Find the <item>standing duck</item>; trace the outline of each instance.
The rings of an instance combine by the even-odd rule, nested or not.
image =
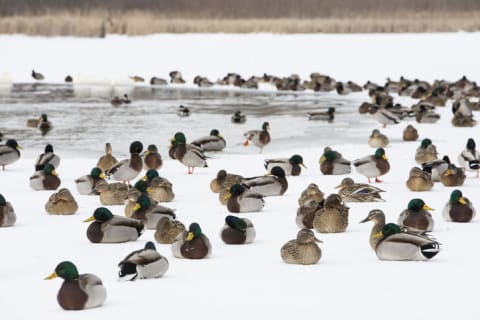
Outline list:
[[[250,140],[251,141],[252,141],[254,145],[260,148],[260,153],[264,152],[263,151],[263,148],[270,143],[271,139],[270,135],[268,130],[270,129],[269,124],[268,122],[264,122],[262,125],[262,130],[252,130],[248,131],[243,135],[247,138],[246,139],[244,143],[244,146],[248,146]]]
[[[246,244],[251,243],[255,240],[256,232],[252,222],[246,218],[240,218],[230,215],[225,218],[225,224],[222,228],[220,234],[221,238],[225,244]]]
[[[299,176],[301,172],[301,167],[307,168],[304,164],[302,156],[296,154],[289,158],[265,159],[264,166],[267,171],[271,172],[273,167],[278,166],[282,168],[287,176]]]
[[[312,200],[313,200],[319,203],[323,201],[324,199],[324,194],[315,183],[310,183],[307,187],[301,194],[301,195],[298,200],[299,206],[303,206],[307,201]]]
[[[31,75],[33,79],[38,80],[44,80],[44,78],[43,74],[40,73],[35,71],[36,70],[32,70]]]
[[[49,199],[45,205],[45,209],[49,214],[58,215],[71,215],[75,213],[78,209],[78,205],[75,199],[69,190],[65,188],[61,188],[58,192],[52,194]]]
[[[118,265],[120,269],[118,275],[121,280],[133,281],[135,280],[157,278],[162,276],[168,271],[169,263],[166,258],[159,254],[153,242],[148,241],[143,249],[137,250],[132,252],[123,259]]]
[[[338,193],[341,197],[343,201],[348,202],[375,202],[384,201],[379,193],[384,192],[384,190],[368,184],[355,183],[353,179],[348,177],[343,179],[339,185],[334,188],[339,189]]]
[[[450,164],[450,160],[448,156],[444,156],[442,159],[438,159],[427,162],[422,164],[422,169],[430,172],[431,170],[431,175],[432,181],[436,182],[440,182],[440,178],[443,173],[447,170]]]
[[[160,170],[161,168],[163,163],[162,158],[160,154],[156,145],[152,144],[151,144],[143,154],[144,169],[149,170],[147,169],[151,169]]]
[[[193,174],[194,168],[197,167],[208,167],[207,164],[205,155],[199,149],[193,148],[188,148],[186,143],[186,139],[185,135],[181,132],[177,132],[171,140],[173,149],[173,153],[176,159],[188,168],[188,174]]]
[[[381,133],[378,129],[374,129],[369,137],[368,142],[369,146],[373,148],[384,148],[389,144],[389,140],[387,136]]]
[[[211,181],[210,185],[210,189],[215,193],[220,193],[221,191],[226,189],[229,190],[232,185],[238,183],[239,183],[244,179],[242,176],[234,174],[229,173],[225,172],[227,171],[222,169],[217,172],[217,176]]]
[[[107,177],[111,176],[114,180],[126,182],[132,180],[138,176],[142,169],[142,160],[140,154],[143,149],[143,144],[139,141],[134,141],[130,146],[130,158],[122,160],[117,163],[111,167],[105,172]]]
[[[413,125],[409,125],[404,129],[402,137],[404,141],[416,141],[418,138],[419,137],[417,129],[412,126]]]
[[[228,200],[227,203],[227,207],[228,211],[233,213],[256,212],[261,211],[263,208],[265,203],[263,197],[263,196],[252,190],[246,189],[243,185],[239,184],[235,184],[230,187],[230,192],[227,196]]]
[[[61,182],[56,172],[54,167],[50,164],[46,164],[42,171],[37,171],[34,175],[30,177],[30,187],[34,190],[56,190],[60,186]]]
[[[212,129],[209,136],[202,137],[195,140],[190,143],[200,148],[204,151],[219,151],[223,150],[226,146],[226,142],[224,138],[222,136],[217,129]]]
[[[436,146],[431,143],[433,142],[429,139],[427,138],[422,140],[421,145],[417,148],[415,156],[415,160],[418,164],[422,164],[431,161],[436,160],[437,158],[438,152],[437,154]]]
[[[175,257],[179,258],[192,259],[202,259],[210,256],[212,248],[209,239],[203,234],[199,224],[197,223],[193,223],[189,225],[189,230],[182,233],[178,235],[175,241],[171,247],[172,253]]]
[[[476,145],[475,141],[471,138],[469,138],[466,145],[466,148],[462,151],[458,157],[458,161],[459,165],[467,170],[472,171],[477,171],[477,177],[479,177],[480,161],[480,152],[476,150]]]
[[[446,221],[460,222],[469,222],[476,216],[476,211],[471,202],[468,198],[464,197],[460,190],[456,189],[451,194],[449,200],[446,204],[443,210],[442,215]]]
[[[44,165],[48,163],[54,166],[54,168],[58,168],[58,167],[60,163],[60,157],[54,153],[54,150],[52,145],[51,144],[47,144],[45,148],[43,153],[38,157],[36,162],[35,165],[35,171],[39,171],[43,170]]]
[[[263,176],[249,178],[245,178],[242,182],[245,186],[258,193],[264,197],[269,196],[280,196],[284,194],[288,188],[288,182],[285,175],[285,171],[279,166],[274,166],[271,170],[270,174]]]
[[[453,164],[449,164],[448,169],[443,172],[440,177],[440,180],[444,186],[462,186],[466,178],[465,172],[463,168],[459,168],[457,167]]]
[[[164,217],[167,217],[171,219],[175,219],[175,214],[173,210],[169,208],[165,207],[152,203],[148,195],[142,194],[138,199],[132,213],[131,218],[136,219],[142,221],[147,229],[155,229],[159,220]]]
[[[345,206],[343,202],[341,197],[337,194],[331,194],[325,200],[323,208],[317,211],[314,218],[313,222],[313,226],[316,231],[322,233],[336,233],[345,232],[348,225],[349,207]]]
[[[241,124],[245,123],[246,121],[246,117],[245,115],[240,112],[242,111],[237,111],[233,114],[235,115],[232,115],[231,120],[232,123]]]
[[[182,222],[178,220],[174,220],[169,217],[161,217],[158,221],[154,235],[156,242],[163,244],[172,244],[178,235],[186,230],[185,226]]]
[[[6,200],[2,194],[0,194],[0,227],[7,227],[12,226],[15,224],[16,220],[16,216],[15,212],[11,203],[6,201]]]
[[[3,170],[5,170],[5,166],[10,164],[20,159],[20,151],[18,150],[22,149],[20,145],[18,145],[17,141],[13,139],[8,139],[10,140],[7,140],[5,145],[0,145],[0,166],[1,164]]]
[[[98,167],[104,172],[105,172],[118,162],[116,158],[112,155],[112,149],[111,144],[107,142],[105,145],[105,155],[101,156],[98,161],[97,163],[97,167]]]
[[[325,175],[338,175],[347,174],[351,172],[351,162],[343,158],[341,154],[335,151],[328,147],[325,147],[323,155],[320,158],[320,171]]]
[[[357,172],[367,177],[370,184],[370,178],[375,178],[375,182],[383,182],[377,178],[387,173],[388,173],[390,169],[390,165],[386,156],[383,148],[378,148],[374,155],[367,156],[354,161],[353,164]]]
[[[105,176],[100,168],[96,167],[90,171],[90,174],[86,175],[80,177],[74,181],[76,185],[78,193],[82,195],[99,195],[100,193],[96,188],[100,182],[104,182]]]
[[[64,261],[59,263],[52,274],[45,278],[45,280],[50,280],[59,277],[63,279],[64,281],[57,295],[57,300],[60,306],[65,310],[80,310],[92,308],[100,306],[106,301],[106,290],[100,278],[93,274],[79,274],[75,265],[69,261]]]
[[[400,227],[405,228],[409,231],[415,233],[423,233],[432,231],[434,227],[434,222],[432,216],[428,211],[434,210],[432,208],[425,204],[425,202],[421,199],[416,198],[409,201],[407,209],[402,211],[398,219],[398,223]]]
[[[410,171],[408,179],[406,183],[408,189],[412,191],[418,192],[425,191],[430,191],[433,187],[434,184],[430,173],[417,167],[413,167]]]
[[[292,264],[298,264],[305,265],[316,264],[320,259],[322,254],[320,249],[317,243],[322,243],[322,241],[316,238],[312,230],[306,229],[302,229],[298,231],[296,239],[291,240],[281,247],[281,255],[282,259],[285,263]]]
[[[153,200],[160,202],[168,202],[172,201],[175,197],[173,190],[172,183],[167,179],[159,176],[158,171],[154,169],[149,169],[143,178],[148,184],[148,188],[150,189],[150,195]]]

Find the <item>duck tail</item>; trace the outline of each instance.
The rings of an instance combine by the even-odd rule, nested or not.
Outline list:
[[[440,247],[439,243],[435,242],[432,242],[421,246],[421,251],[423,255],[424,256],[428,259],[430,259],[437,255],[440,249]]]

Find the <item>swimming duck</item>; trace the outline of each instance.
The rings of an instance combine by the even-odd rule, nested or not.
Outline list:
[[[401,212],[397,222],[401,226],[399,227],[405,228],[409,231],[415,233],[423,233],[432,231],[434,227],[434,222],[432,216],[428,211],[434,210],[432,208],[425,204],[425,202],[421,199],[416,198],[409,201],[407,209]]]
[[[449,164],[448,169],[443,172],[440,177],[440,180],[444,186],[462,186],[466,178],[465,172],[463,168],[459,168],[457,167],[453,164]]]
[[[48,119],[47,115],[46,114],[42,114],[40,118],[38,126],[43,136],[44,136],[53,128],[52,124]]]
[[[7,140],[5,145],[0,145],[0,165],[2,166],[3,170],[5,170],[5,166],[15,162],[15,161],[19,160],[20,156],[20,151],[18,150],[22,149],[20,145],[18,145],[17,141],[13,139],[8,139],[10,140]]]
[[[375,177],[375,182],[383,182],[377,178],[389,172],[390,166],[384,150],[383,148],[378,148],[374,155],[367,156],[354,161],[353,164],[357,172],[367,177],[370,184],[370,178]]]
[[[54,168],[58,168],[60,161],[60,157],[54,153],[53,147],[51,144],[47,144],[45,148],[43,153],[38,157],[35,166],[35,171],[38,171],[43,170],[44,165],[48,163],[54,166]]]
[[[307,187],[301,194],[301,195],[298,200],[299,206],[303,206],[307,201],[312,200],[313,200],[319,203],[323,201],[324,199],[324,194],[318,187],[315,183],[310,183]]]
[[[136,219],[142,221],[147,229],[155,229],[159,220],[163,217],[168,217],[175,220],[175,214],[173,210],[169,208],[153,203],[152,203],[148,195],[142,194],[138,199],[132,213],[131,218]]]
[[[167,271],[169,267],[169,263],[167,259],[157,252],[154,242],[148,241],[143,249],[137,250],[132,252],[123,259],[118,265],[120,269],[118,275],[121,280],[134,281],[134,280],[158,278],[164,275]]]
[[[76,185],[78,193],[82,195],[99,195],[100,193],[96,188],[101,181],[105,181],[105,176],[100,168],[96,167],[90,171],[90,174],[86,175],[80,177],[74,181]]]
[[[348,177],[343,179],[339,185],[334,188],[339,189],[338,193],[341,197],[343,201],[348,202],[375,202],[384,201],[381,196],[380,193],[385,191],[372,185],[359,183],[355,183],[353,179]]]
[[[255,190],[247,189],[242,185],[238,184],[235,184],[231,186],[229,194],[227,196],[227,207],[228,211],[233,213],[256,212],[261,211],[263,208],[265,203],[262,195],[258,194]]]
[[[167,179],[159,176],[158,172],[154,169],[149,169],[143,179],[148,182],[148,186],[150,190],[150,195],[153,200],[160,202],[168,202],[172,201],[175,197],[173,190],[172,183]]]
[[[404,141],[416,141],[418,138],[419,137],[418,132],[412,125],[408,125],[404,130],[403,132],[403,136],[402,136]]]
[[[96,184],[95,190],[100,193],[99,199],[101,204],[106,205],[124,205],[125,200],[127,199],[129,187],[121,182],[115,183],[107,183],[104,179]]]
[[[428,171],[421,169],[417,167],[413,167],[410,171],[409,176],[406,183],[408,190],[419,192],[424,191],[430,191],[433,187],[433,183],[431,175]]]
[[[57,295],[57,300],[60,306],[65,310],[82,310],[97,307],[103,305],[106,299],[106,290],[100,278],[93,274],[79,274],[75,265],[69,261],[63,261],[56,266],[55,270],[52,274],[45,278],[45,280],[50,280],[59,277],[63,279],[64,281]]]
[[[46,164],[42,171],[38,171],[33,174],[30,178],[30,187],[34,190],[56,190],[60,186],[61,182],[56,172],[54,167],[50,164]]]
[[[250,140],[251,141],[252,141],[254,145],[260,148],[260,153],[262,153],[264,147],[270,143],[271,139],[270,135],[268,131],[270,129],[269,124],[268,122],[264,122],[262,125],[262,130],[252,130],[248,131],[243,135],[247,138],[246,139],[244,143],[244,146],[248,146]]]
[[[447,170],[449,166],[450,162],[450,160],[448,156],[444,156],[442,159],[438,159],[427,162],[422,164],[422,169],[430,172],[431,170],[431,175],[432,181],[437,182],[441,181],[440,180],[441,174]]]
[[[270,172],[274,166],[278,166],[282,168],[287,176],[299,176],[301,172],[301,167],[307,168],[304,164],[302,156],[296,154],[289,158],[266,159],[264,163],[265,169]]]
[[[338,175],[347,174],[351,172],[351,161],[347,160],[339,153],[335,151],[328,147],[324,147],[324,152],[319,161],[320,165],[320,171],[325,175]]]
[[[136,178],[142,169],[142,160],[139,154],[142,152],[143,146],[140,141],[133,141],[130,146],[130,158],[122,160],[118,162],[107,170],[105,173],[107,177],[111,176],[114,180],[126,182]]]
[[[159,170],[161,169],[163,163],[162,158],[160,154],[156,145],[152,144],[150,145],[149,145],[146,151],[142,154],[144,164],[143,166],[146,170],[150,169],[154,169]]]
[[[234,174],[228,173],[224,170],[222,169],[217,172],[217,176],[211,181],[210,185],[210,189],[215,193],[220,193],[221,191],[226,189],[229,190],[232,185],[238,183],[239,183],[244,179],[242,176]]]
[[[12,226],[15,224],[16,220],[16,216],[15,212],[11,203],[6,201],[6,200],[2,194],[0,194],[0,227],[7,227]]]
[[[389,111],[384,108],[382,108],[377,105],[372,105],[372,107],[370,108],[369,112],[377,121],[383,125],[383,128],[386,128],[387,124],[397,124],[401,121],[400,120],[396,115]]]
[[[308,120],[323,120],[328,121],[330,122],[334,120],[335,109],[334,107],[330,107],[324,112],[319,111],[317,112],[307,112]]]
[[[281,255],[282,259],[285,263],[294,264],[300,264],[304,265],[315,264],[320,260],[321,256],[321,250],[317,244],[318,243],[322,243],[322,241],[316,238],[312,230],[306,229],[302,229],[298,231],[296,239],[291,240],[282,246],[281,251]]]
[[[212,129],[209,136],[202,137],[195,140],[190,143],[200,148],[204,151],[219,151],[223,150],[226,146],[226,142],[224,138],[222,136],[217,129]]]
[[[110,102],[112,106],[118,106],[123,104],[124,103],[123,99],[117,96],[114,96],[111,100]]]
[[[389,140],[387,136],[381,133],[378,129],[374,129],[369,137],[368,142],[369,146],[375,148],[384,148],[389,144]]]
[[[320,210],[316,211],[315,217],[313,221],[313,226],[316,231],[322,233],[335,233],[344,232],[348,225],[348,221],[349,207],[345,206],[343,202],[341,197],[337,194],[330,194],[326,199],[323,206]]]
[[[43,74],[40,73],[35,71],[36,70],[32,70],[31,75],[33,79],[38,80],[44,80],[44,78]]]
[[[449,200],[446,204],[442,212],[444,219],[448,221],[459,222],[469,222],[476,216],[476,211],[471,202],[468,198],[464,197],[460,190],[456,189],[451,194]]]
[[[85,220],[83,222],[89,222],[93,221],[89,226],[87,230],[87,238],[93,243],[118,243],[137,240],[144,230],[144,225],[141,221],[112,214],[110,210],[104,207],[100,207],[95,210],[93,215]]]
[[[153,76],[150,80],[150,84],[153,85],[166,85],[169,83],[164,79]]]
[[[246,116],[241,113],[241,111],[237,111],[233,114],[235,115],[232,115],[231,120],[232,123],[241,124],[245,123],[246,121]]]
[[[45,209],[49,214],[58,215],[71,215],[75,213],[78,209],[78,205],[75,199],[69,190],[65,188],[61,188],[58,192],[52,194],[45,205]]]
[[[158,220],[156,227],[156,230],[154,234],[154,237],[157,242],[163,244],[172,244],[177,236],[181,233],[185,231],[186,229],[184,225],[181,221],[174,219],[169,218],[171,217],[163,217]]]
[[[185,135],[181,132],[177,132],[171,140],[173,147],[173,153],[176,159],[188,168],[188,174],[193,174],[194,168],[197,167],[208,167],[207,164],[205,155],[197,149],[187,147]]]
[[[385,225],[385,215],[382,210],[377,209],[373,209],[375,210],[371,210],[366,218],[360,221],[360,223],[365,223],[370,221],[374,221],[374,225],[371,231],[369,239],[369,242],[372,249],[375,250],[378,242],[378,238],[374,237],[376,235],[380,232],[382,231],[382,230]]]
[[[301,228],[314,229],[313,222],[316,215],[317,211],[323,209],[324,204],[324,200],[317,202],[316,200],[310,199],[305,202],[297,209],[295,222],[298,227]]]
[[[280,196],[284,194],[288,188],[288,182],[285,176],[285,172],[280,166],[276,166],[271,169],[270,174],[263,176],[249,178],[245,178],[242,182],[245,186],[254,191],[258,193],[264,197],[269,196]]]
[[[460,166],[465,168],[466,170],[473,171],[477,171],[477,177],[479,176],[480,162],[480,153],[476,149],[476,145],[475,141],[471,138],[469,138],[467,142],[466,147],[460,154],[458,157],[458,162]]]
[[[101,156],[98,161],[97,163],[97,167],[98,167],[104,172],[105,172],[118,162],[116,158],[112,155],[112,149],[111,144],[107,142],[105,145],[105,155]]]
[[[185,231],[178,235],[171,247],[172,253],[175,257],[179,258],[194,259],[202,259],[210,256],[212,248],[209,240],[207,236],[203,234],[199,224],[197,223],[191,223],[188,231]]]
[[[422,140],[421,145],[417,148],[415,156],[415,161],[420,164],[435,160],[437,159],[437,155],[438,155],[436,148],[437,147],[431,143],[433,142],[429,139],[427,138]]]
[[[190,109],[182,105],[180,105],[177,110],[177,115],[180,117],[186,117],[190,116]]]
[[[240,218],[230,215],[225,218],[225,224],[222,228],[220,234],[221,238],[225,244],[246,244],[251,243],[255,240],[256,232],[252,222],[246,218]]]

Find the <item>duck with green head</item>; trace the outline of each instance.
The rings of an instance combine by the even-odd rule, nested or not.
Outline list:
[[[375,178],[375,182],[383,182],[377,178],[387,173],[388,173],[390,169],[390,165],[387,157],[383,148],[378,148],[375,152],[375,154],[358,159],[353,162],[354,167],[355,167],[357,172],[367,177],[368,179],[368,183],[370,183],[370,178]]]
[[[228,211],[233,213],[256,212],[260,211],[263,209],[265,202],[262,195],[240,184],[235,184],[230,187],[230,192],[226,195],[227,201],[227,207]]]
[[[287,176],[299,176],[301,173],[301,167],[307,168],[304,164],[302,155],[295,154],[289,158],[283,158],[267,159],[264,161],[264,165],[265,169],[270,173],[274,166],[278,166],[282,168]]]
[[[5,166],[11,164],[20,159],[20,152],[19,150],[23,148],[19,145],[18,145],[17,141],[13,139],[10,139],[6,141],[5,145],[0,145],[0,166],[2,166],[2,169],[5,170]]]
[[[140,155],[143,149],[143,144],[139,141],[133,141],[130,146],[130,158],[122,160],[118,162],[107,170],[105,173],[107,177],[112,177],[116,181],[122,181],[125,183],[134,179],[138,176],[142,169],[143,168],[142,159]]]
[[[95,167],[91,169],[90,174],[86,175],[80,177],[74,181],[76,185],[79,194],[84,195],[97,195],[101,194],[94,188],[102,181],[105,181],[105,176],[100,168]]]
[[[281,196],[287,191],[288,187],[288,182],[285,175],[285,171],[279,166],[274,166],[271,170],[269,174],[262,176],[248,178],[242,179],[242,184],[254,191],[258,193],[264,197],[271,196]]]
[[[121,280],[134,281],[134,280],[158,278],[162,276],[167,272],[169,265],[169,261],[158,252],[153,242],[148,241],[143,249],[133,251],[122,260],[118,265],[120,269],[118,275]]]
[[[427,205],[425,203],[422,199],[416,198],[409,201],[407,209],[401,212],[397,222],[400,227],[405,228],[409,231],[415,233],[423,233],[432,231],[434,227],[434,222],[432,216],[428,211],[432,211],[433,209]]]
[[[15,224],[16,220],[16,216],[15,212],[11,203],[6,201],[6,200],[2,194],[0,194],[0,227],[7,227],[12,226]]]
[[[147,194],[142,194],[137,200],[131,216],[132,219],[136,219],[142,221],[147,229],[155,229],[159,220],[164,217],[167,217],[173,220],[176,217],[174,211],[171,209],[157,204],[152,202],[150,198]]]
[[[143,178],[143,180],[147,181],[149,189],[149,193],[153,200],[160,202],[168,202],[172,201],[175,197],[172,184],[168,179],[159,176],[158,171],[154,169],[149,169]]]
[[[235,217],[237,216],[228,215],[225,219],[225,223],[220,232],[221,238],[224,243],[229,244],[245,244],[252,243],[256,236],[256,232],[253,224],[250,219]]]
[[[351,171],[351,162],[343,157],[339,152],[333,150],[329,147],[325,147],[324,152],[320,158],[319,162],[320,164],[320,171],[325,175],[336,175],[349,174]]]
[[[30,177],[30,187],[34,190],[56,190],[60,186],[61,182],[56,172],[54,167],[50,164],[46,164],[42,171],[37,171],[34,175]]]
[[[248,146],[250,140],[255,146],[256,146],[260,148],[260,153],[264,152],[263,151],[263,148],[270,143],[271,139],[270,135],[268,130],[270,130],[270,127],[268,122],[264,122],[262,125],[262,130],[250,130],[243,134],[246,138],[245,143],[244,141],[244,146]]]
[[[186,139],[185,135],[181,132],[177,132],[171,140],[172,144],[171,148],[175,159],[176,159],[188,168],[188,174],[193,174],[194,168],[197,167],[207,167],[206,157],[201,149],[195,146],[186,143]]]
[[[172,253],[175,257],[179,258],[192,259],[202,259],[210,256],[212,248],[208,237],[204,235],[198,223],[193,223],[189,226],[189,230],[182,233],[178,235],[171,247]]]
[[[435,160],[438,158],[438,154],[435,144],[434,146],[432,142],[430,139],[426,138],[424,139],[423,139],[419,147],[417,148],[415,156],[415,161],[419,164],[421,164]]]
[[[442,216],[443,216],[445,220],[455,222],[469,222],[476,216],[476,211],[471,202],[468,198],[464,197],[461,191],[457,189],[451,192],[449,200],[446,204],[442,212]]]
[[[298,264],[305,265],[316,264],[320,260],[322,253],[317,243],[322,243],[322,241],[316,238],[312,230],[306,229],[302,229],[298,231],[296,239],[291,240],[282,246],[281,251],[281,255],[282,259],[285,263],[292,264]]]
[[[223,150],[226,146],[226,142],[222,135],[221,135],[217,129],[212,129],[209,136],[205,136],[197,139],[190,143],[200,148],[204,151],[219,151]]]

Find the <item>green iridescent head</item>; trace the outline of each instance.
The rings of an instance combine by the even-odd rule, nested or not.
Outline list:
[[[90,175],[91,176],[94,178],[100,178],[101,175],[103,175],[103,173],[101,169],[97,167],[96,167],[91,170]]]
[[[401,232],[401,229],[397,224],[393,223],[387,223],[382,229],[382,233],[384,237],[387,237],[391,235],[396,234]]]
[[[424,149],[428,147],[428,146],[432,144],[432,141],[430,139],[426,138],[427,139],[423,139],[421,143],[421,148]]]
[[[434,210],[427,205],[425,203],[422,199],[415,198],[415,199],[410,200],[408,204],[408,210],[416,212],[423,210],[428,210],[426,211]]]
[[[6,201],[2,194],[0,194],[0,206],[4,206],[6,205]]]
[[[159,174],[157,170],[155,169],[149,169],[146,173],[145,177],[146,177],[148,182],[151,182],[155,177],[159,177]]]
[[[179,132],[177,132],[174,136],[173,141],[178,144],[178,143],[183,144],[187,143],[186,142],[186,138],[184,134],[185,133]]]
[[[229,215],[225,218],[225,220],[226,224],[232,228],[241,231],[245,231],[247,227],[247,226],[246,222],[242,219],[235,216]]]

